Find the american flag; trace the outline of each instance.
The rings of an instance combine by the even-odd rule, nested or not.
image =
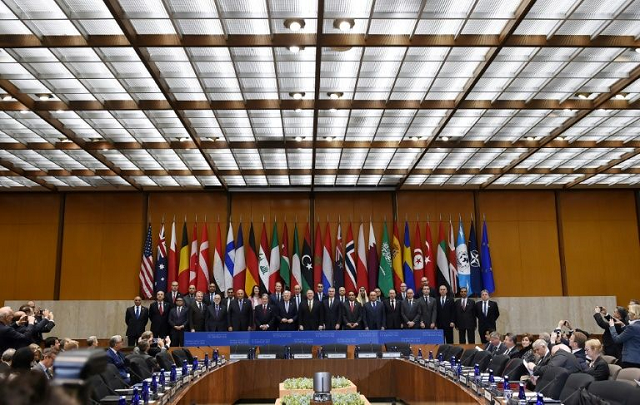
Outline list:
[[[162,224],[161,229],[159,235],[159,239],[157,247],[157,256],[155,270],[155,294],[159,291],[167,292],[167,279],[168,275],[167,262],[167,254],[165,241],[165,237],[164,224]]]
[[[151,224],[149,224],[141,264],[139,276],[143,298],[145,299],[149,299],[153,297],[154,282],[152,250],[152,233]]]

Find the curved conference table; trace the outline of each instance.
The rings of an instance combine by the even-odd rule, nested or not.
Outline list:
[[[485,404],[484,398],[476,396],[471,390],[461,386],[436,372],[403,359],[313,359],[281,360],[249,360],[231,361],[203,376],[175,395],[169,403],[173,405],[210,404],[232,404],[241,399],[274,399],[278,397],[278,384],[287,378],[296,377],[312,377],[315,372],[324,371],[349,378],[357,387],[361,394],[368,398],[399,399],[410,404]]]

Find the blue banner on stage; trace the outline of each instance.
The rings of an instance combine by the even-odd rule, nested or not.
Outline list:
[[[413,344],[440,344],[444,343],[442,330],[373,330],[343,331],[279,331],[267,332],[263,331],[247,332],[203,332],[185,333],[185,341],[184,346],[223,346],[246,345],[259,346],[272,344],[277,345],[288,345],[296,343],[303,343],[315,345],[336,344],[354,345],[371,343],[372,344],[384,344],[390,342],[399,342]]]

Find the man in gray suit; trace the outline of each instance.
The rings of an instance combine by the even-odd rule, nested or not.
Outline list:
[[[402,301],[401,308],[401,315],[405,328],[410,329],[415,329],[419,328],[420,317],[421,315],[419,302],[414,299],[414,291],[411,289],[407,289],[406,294],[406,299]]]
[[[421,317],[420,318],[420,328],[425,329],[435,329],[436,325],[436,318],[437,314],[436,311],[437,307],[435,298],[431,297],[430,292],[430,286],[422,286],[422,295],[419,300],[420,306]]]

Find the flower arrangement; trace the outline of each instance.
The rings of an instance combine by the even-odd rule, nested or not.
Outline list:
[[[360,393],[350,393],[346,394],[336,393],[332,395],[332,403],[335,405],[365,405],[365,403],[362,399]],[[313,394],[291,394],[285,396],[282,400],[282,405],[310,405],[313,395]]]
[[[289,390],[296,389],[302,389],[313,390],[313,382],[312,378],[290,378],[283,381],[285,389]],[[350,380],[344,377],[340,376],[333,376],[331,380],[331,388],[334,389],[343,388],[351,386],[352,384]]]

